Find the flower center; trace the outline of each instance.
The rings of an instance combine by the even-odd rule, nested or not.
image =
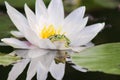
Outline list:
[[[57,29],[55,29],[53,25],[49,25],[47,28],[45,25],[40,33],[40,37],[44,39],[48,38],[49,37],[54,35],[61,34],[61,32],[62,28],[60,27]]]
[[[61,46],[68,47],[69,47],[70,41],[64,34],[66,33],[64,32],[63,34],[62,29],[60,26],[58,29],[54,29],[56,28],[52,25],[47,26],[49,27],[44,26],[40,33],[40,37],[44,39],[48,38],[48,39],[52,40],[50,41],[56,44],[61,43],[62,43]],[[63,44],[63,45],[62,46],[62,44]],[[59,47],[60,47],[60,46],[59,45]]]
[[[58,29],[54,29],[56,28],[52,25],[48,25],[50,26],[45,27],[47,26],[44,26],[40,33],[40,37],[44,39],[46,39],[46,38],[50,40],[51,42],[55,44],[57,48],[59,48],[64,47],[62,48],[66,47],[69,47],[70,41],[64,34],[66,33],[64,32],[63,34],[62,29],[60,26]],[[55,59],[54,59],[57,64],[61,63],[65,63],[66,62],[66,58],[68,55],[66,52],[62,51],[58,52],[58,55],[56,55]]]
[[[61,44],[61,46],[63,42],[65,47],[69,47],[70,41],[64,34],[60,35],[61,34],[56,34],[58,35],[55,35],[48,37],[53,43],[56,42],[57,44],[57,42]]]

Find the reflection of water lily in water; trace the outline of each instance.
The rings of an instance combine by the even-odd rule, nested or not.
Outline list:
[[[62,63],[57,63],[55,59],[56,58],[63,58],[63,59],[60,60],[64,60],[64,56],[66,52],[67,53],[71,53],[68,51],[62,51],[52,50],[54,51],[50,50],[46,50],[37,48],[36,49],[26,50],[17,50],[12,53],[16,53],[15,54],[22,57],[23,59],[15,64],[14,64],[12,69],[9,74],[8,80],[16,80],[16,79],[23,71],[27,65],[29,63],[30,63],[29,66],[28,70],[27,71],[27,76],[26,80],[31,80],[36,73],[37,73],[37,80],[46,80],[48,72],[50,72],[53,77],[58,80],[62,80],[63,77],[65,72],[65,62],[64,64]],[[86,72],[86,70],[81,68],[82,67],[75,66],[77,65],[72,65],[72,67],[76,69],[81,71]],[[67,62],[68,60],[71,64],[70,58],[67,58]]]
[[[2,39],[3,42],[14,47],[15,48],[26,49],[30,49],[29,53],[28,51],[28,55],[30,54],[31,56],[26,59],[24,59],[20,62],[16,64],[15,65],[10,73],[9,77],[9,80],[13,80],[22,72],[19,70],[16,72],[20,73],[13,76],[15,77],[10,77],[14,75],[11,74],[15,69],[18,65],[24,69],[24,68],[29,61],[31,61],[28,71],[28,73],[27,80],[30,80],[37,70],[38,77],[38,80],[44,80],[45,78],[44,76],[44,79],[40,79],[45,72],[46,75],[46,72],[45,71],[42,75],[42,71],[41,73],[39,72],[43,70],[42,69],[47,71],[48,69],[43,64],[43,63],[48,65],[49,59],[50,58],[53,60],[54,59],[50,57],[52,55],[48,55],[49,52],[38,50],[38,48],[44,49],[59,50],[69,50],[78,51],[86,47],[93,45],[90,41],[94,38],[101,29],[103,29],[104,25],[104,23],[99,23],[85,27],[87,23],[88,19],[88,17],[85,17],[84,19],[85,7],[81,7],[75,10],[69,15],[64,19],[64,12],[63,7],[62,0],[51,0],[50,5],[49,3],[48,10],[45,6],[42,0],[36,0],[36,3],[35,14],[31,11],[29,7],[25,4],[25,11],[27,19],[20,13],[6,2],[5,2],[7,9],[8,14],[10,18],[13,22],[19,31],[11,31],[12,35],[13,35],[17,38],[6,38]],[[61,63],[65,63],[64,58],[65,60],[67,56],[64,56],[63,60],[59,57],[55,58],[55,59],[56,63],[52,63],[54,66],[51,67],[56,67],[55,69],[49,69],[54,73],[54,72],[56,68],[56,71],[60,72],[61,68],[64,74],[64,68],[59,67],[55,64],[58,63],[62,65],[65,65]],[[61,79],[63,76],[64,75],[62,74],[56,74],[55,72],[55,74],[51,74],[57,79]],[[41,53],[39,55],[34,58],[31,57],[37,53]],[[45,61],[42,56],[48,57],[48,59]],[[20,39],[18,38],[24,38],[27,40]],[[34,49],[37,49],[37,51],[35,52],[34,53]],[[35,64],[37,66],[32,66]],[[49,64],[52,62],[51,60]],[[82,46],[84,45],[85,47]],[[30,58],[31,60],[28,59]],[[38,63],[39,65],[36,64]],[[38,68],[40,67],[41,69]],[[34,71],[33,73],[31,72]],[[61,75],[62,75],[62,77],[60,76]],[[45,56],[44,54],[45,52]]]
[[[31,80],[33,76],[37,73],[37,80],[45,80],[47,76],[48,71],[51,64],[54,59],[56,52],[57,51],[53,51],[38,49],[32,49],[30,50],[20,50],[16,51],[16,54],[24,58],[25,59],[23,59],[19,62],[15,64],[9,74],[8,80],[16,80],[17,77],[22,73],[24,69],[27,65],[30,61],[29,67],[27,72],[27,76],[26,80]]]

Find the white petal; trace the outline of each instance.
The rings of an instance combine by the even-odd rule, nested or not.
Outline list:
[[[36,9],[35,7],[36,11],[35,9],[36,13],[36,17],[39,25],[42,30],[43,25],[46,24],[48,23],[46,23],[48,19],[48,15],[46,7],[43,1],[44,0],[36,0]]]
[[[38,44],[40,48],[47,49],[56,49],[55,45],[48,39],[40,39]]]
[[[32,30],[38,35],[39,35],[39,31],[40,33],[39,28],[37,24],[36,17],[32,10],[26,5],[28,4],[25,4],[25,8],[24,6],[25,10],[25,11],[27,18],[27,19],[31,28],[31,30]]]
[[[69,63],[71,67],[72,67],[77,70],[83,72],[87,72],[88,70],[84,68],[73,63],[71,57],[67,57],[66,59],[67,63]]]
[[[47,54],[40,56],[39,60],[44,67],[45,65],[45,68],[49,68],[51,64],[54,59],[55,55],[56,57],[56,52],[58,52],[53,50],[52,52],[52,50],[48,50],[47,53]],[[41,54],[42,54],[42,53],[41,52]]]
[[[16,48],[29,49],[31,47],[29,46],[24,42],[14,38],[5,38],[0,41],[2,41],[7,44],[15,48]]]
[[[77,18],[75,21],[74,17],[70,22],[66,23],[65,22],[64,29],[64,31],[67,33],[65,34],[70,40],[75,38],[72,37],[76,37],[76,33],[77,34],[86,26],[88,19],[88,17],[81,19],[77,20]]]
[[[71,13],[65,18],[67,22],[68,21],[74,19],[74,18],[77,19],[81,18],[82,19],[84,15],[85,11],[85,6],[81,7],[79,7],[79,8],[75,10]]]
[[[86,24],[88,19],[89,18],[84,19],[84,20],[83,22],[83,18],[85,11],[85,7],[81,7],[75,10],[69,15],[65,18],[64,25],[63,26],[65,30],[63,31],[66,31],[68,33],[73,33],[71,32],[75,30],[72,29],[76,29],[76,32],[78,30],[82,30]]]
[[[83,68],[83,67],[76,65],[72,65],[73,68],[79,71],[83,72],[87,72],[88,70]]]
[[[91,42],[88,43],[84,46],[88,47],[92,47],[96,45],[95,44]]]
[[[63,77],[65,72],[65,64],[62,63],[56,64],[54,60],[50,67],[50,72],[53,77],[57,80],[62,80]]]
[[[80,52],[85,49],[89,47],[71,47],[72,51],[75,52]]]
[[[91,42],[88,43],[79,47],[71,47],[72,51],[74,52],[78,52],[78,53],[86,49],[94,46],[95,45]]]
[[[54,58],[56,51],[45,50],[37,48],[36,49],[26,50],[24,50],[26,52],[22,52],[23,50],[18,50],[17,49],[16,54],[21,56],[20,52],[21,53],[22,53],[22,57],[25,58],[25,57],[27,58],[31,58],[31,62],[29,66],[29,68],[27,74],[27,79],[25,80],[31,80],[32,78],[36,73],[37,71],[37,76],[38,80],[45,80],[46,79],[49,68],[50,65]],[[27,55],[30,57],[27,57],[25,56]],[[34,57],[35,56],[37,57]]]
[[[29,49],[24,50],[26,49],[22,50],[18,50],[20,49],[14,51],[14,53],[18,56],[19,56],[24,59],[24,58],[28,58],[26,59],[30,58],[28,57],[28,53]]]
[[[47,10],[45,5],[43,1],[44,0],[36,0],[36,7],[35,5],[36,11],[36,17],[39,17],[40,19],[40,16],[46,16],[47,14]]]
[[[7,11],[11,19],[16,26],[19,30],[19,31],[23,33],[25,37],[28,41],[36,46],[39,46],[41,48],[45,48],[49,49],[50,47],[50,49],[54,48],[55,50],[55,47],[50,40],[46,39],[40,39],[39,36],[36,35],[34,31],[33,33],[33,30],[30,29],[28,22],[24,16],[12,7],[6,2],[5,2],[7,9]]]
[[[43,50],[43,51],[40,49],[33,49],[29,50],[28,54],[31,53],[35,54],[33,53],[37,54],[35,53],[41,54],[39,56],[34,58],[32,57],[30,57],[31,59],[31,63],[30,64],[27,72],[27,76],[26,80],[31,80],[32,78],[36,73],[37,72],[38,74],[40,70],[40,72],[44,72],[45,71],[45,74],[43,75],[48,74],[46,72],[48,72],[49,68],[50,65],[54,58],[56,51]],[[43,77],[42,75],[41,77],[42,73],[40,73],[41,75],[38,75],[37,73],[37,77],[41,78],[42,76],[42,79],[39,80],[42,80],[43,78]],[[30,55],[32,56],[32,54]]]
[[[28,57],[31,58],[37,58],[41,56],[46,55],[49,53],[49,50],[39,49],[41,48],[35,48],[37,49],[32,49],[28,51]]]
[[[84,45],[91,41],[104,27],[105,23],[99,23],[97,24],[96,24],[89,26],[85,28],[78,34],[76,34],[76,38],[74,38],[73,42],[72,40],[70,45],[73,46],[77,46]]]
[[[27,77],[26,80],[32,80],[32,79],[35,75],[37,71],[37,67],[39,59],[37,58],[35,58],[31,60],[27,73]],[[34,53],[33,52],[33,54],[34,54]]]
[[[56,51],[51,51],[49,50],[47,54],[43,55],[40,57],[39,56],[39,60],[37,72],[37,79],[40,80],[46,80],[48,71],[49,71],[50,66],[52,62],[53,61],[56,54]],[[41,54],[42,54],[42,53],[41,52]]]
[[[8,79],[6,80],[16,80],[17,78],[23,71],[29,62],[31,60],[27,59],[25,59],[15,64],[14,65],[8,76]]]
[[[51,0],[51,1],[48,7],[48,12],[50,20],[51,22],[52,20],[53,25],[57,26],[55,27],[60,27],[62,24],[64,17],[64,13],[62,0]]]
[[[9,46],[7,44],[0,42],[0,46]]]
[[[38,65],[39,63],[37,71],[37,80],[46,80],[46,79],[48,75],[48,69],[46,69],[44,65],[39,62]]]
[[[23,34],[28,41],[33,44],[37,46],[37,45],[39,41],[39,39],[37,35],[30,29],[27,19],[19,12],[14,8],[11,6],[6,2],[5,2],[8,14],[10,18],[13,22],[17,28],[22,34],[23,32]],[[31,36],[32,36],[32,37],[31,38]]]
[[[28,28],[28,23],[25,17],[19,12],[14,8],[11,6],[6,2],[5,3],[7,10],[7,12],[10,18],[18,29],[19,31],[20,29],[20,32],[24,33],[24,28]]]
[[[24,36],[21,32],[17,31],[11,31],[10,33],[14,36],[18,38],[24,38]]]

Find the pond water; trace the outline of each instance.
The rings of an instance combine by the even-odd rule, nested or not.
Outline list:
[[[120,79],[120,75],[116,75],[108,74],[101,72],[91,72],[93,71],[83,72],[79,71],[73,68],[72,66],[76,64],[72,63],[70,62],[72,61],[69,61],[64,64],[66,64],[65,69],[65,74],[63,78],[63,80],[118,80]],[[47,65],[50,61],[52,57],[53,60],[53,56],[55,57],[56,55],[54,54],[58,53],[58,54],[62,52],[64,53],[64,51],[59,52],[58,50],[58,52],[54,51],[49,51],[41,50],[35,49],[37,50],[14,50],[14,54],[15,53],[20,56],[23,58],[21,59],[28,58],[32,58],[30,57],[34,58],[39,55],[42,56],[40,55],[45,55],[40,58],[42,58],[41,60],[43,63],[48,62]],[[8,74],[10,70],[11,70],[13,66],[11,65],[7,66],[0,66],[0,79],[3,80],[7,80]],[[29,68],[30,62],[29,62],[26,67],[24,71],[19,76],[17,79],[18,80],[25,80],[28,68]],[[8,53],[13,52],[13,48],[6,46],[1,46],[2,51],[1,49],[0,51],[3,52],[4,52]],[[49,72],[48,75],[47,80],[55,80]],[[32,79],[32,80],[36,80],[37,73]],[[42,53],[44,54],[41,54]],[[32,55],[33,54],[35,55]]]
[[[94,43],[98,45],[100,44],[116,42],[120,42],[120,36],[119,38],[120,30],[120,11],[117,7],[116,9],[98,9],[85,12],[87,13],[85,14],[89,16],[89,21],[87,25],[100,22],[105,22],[106,24],[105,28],[97,35],[93,41]],[[120,80],[120,75],[107,74],[102,72],[95,72],[89,71],[85,73],[80,71],[75,70],[75,69],[71,66],[75,64],[66,62],[65,69],[65,74],[63,78],[63,80]],[[16,30],[14,26],[10,20],[9,19],[6,13],[6,10],[4,5],[0,5],[0,39],[5,37],[9,37],[11,36],[9,32],[11,30]],[[10,70],[11,70],[13,66],[11,65],[7,66],[0,66],[0,80],[7,80],[8,74]],[[14,51],[15,50],[11,47],[9,46],[0,46],[0,52],[3,53],[9,53]],[[22,74],[20,74],[20,76],[16,79],[19,80],[25,80],[28,68],[30,63],[26,66],[26,67]],[[47,80],[55,80],[49,72],[48,75]],[[21,54],[26,53],[26,50],[22,50]],[[32,80],[36,80],[36,75],[35,75]],[[23,9],[19,8],[18,8],[22,13]],[[51,52],[51,53],[55,53],[53,52],[55,51]]]

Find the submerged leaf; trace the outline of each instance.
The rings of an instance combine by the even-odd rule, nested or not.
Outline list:
[[[8,54],[4,54],[0,53],[0,65],[7,66],[18,61],[19,59],[20,61],[20,57],[14,56]]]
[[[111,43],[109,44],[105,44],[91,48],[85,50],[78,54],[76,54],[72,55],[73,61],[78,65],[82,66],[86,68],[88,68],[88,70],[93,71],[99,71],[111,74],[120,74],[120,60],[119,62],[120,58],[120,43]]]

